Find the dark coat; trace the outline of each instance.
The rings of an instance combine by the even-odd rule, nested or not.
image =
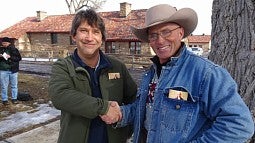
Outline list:
[[[61,110],[61,127],[58,142],[61,143],[85,143],[87,142],[91,120],[98,116],[106,113],[108,108],[108,101],[117,101],[120,105],[132,103],[136,97],[136,93],[137,87],[135,82],[129,73],[124,64],[112,58],[108,57],[112,65],[112,67],[105,69],[100,73],[100,77],[99,79],[102,96],[102,98],[96,98],[92,97],[92,91],[90,86],[90,82],[89,73],[83,68],[77,65],[73,62],[70,56],[64,59],[59,59],[52,67],[52,74],[49,83],[49,94],[51,97],[53,105],[58,109]],[[130,134],[130,128],[126,127],[115,129],[111,125],[107,125],[107,128],[109,143],[126,143],[127,138]],[[111,79],[109,76],[112,73],[120,73],[120,77]]]
[[[0,70],[9,70],[13,72],[14,73],[19,71],[19,61],[21,61],[22,60],[19,50],[13,46],[11,45],[7,47],[0,47],[0,54],[1,54],[5,53],[10,55],[10,58],[8,59],[7,60],[2,57],[0,57]]]

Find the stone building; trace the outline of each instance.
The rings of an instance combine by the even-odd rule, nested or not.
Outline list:
[[[75,44],[72,40],[69,33],[71,27],[71,23],[74,15],[72,14],[58,15],[47,15],[47,13],[42,11],[37,11],[36,16],[32,17],[28,17],[23,20],[4,30],[0,34],[0,38],[7,36],[13,39],[16,46],[20,51],[23,57],[44,58],[60,58],[72,53],[75,47]],[[132,64],[136,64],[145,65],[150,64],[149,58],[154,54],[148,44],[140,41],[133,35],[130,29],[130,25],[133,25],[137,27],[143,26],[145,17],[146,9],[142,9],[134,10],[131,9],[131,4],[125,2],[120,4],[120,11],[100,12],[99,13],[105,22],[106,28],[106,32],[107,39],[101,48],[106,54],[117,57],[128,65]],[[186,38],[184,41],[190,45],[196,41],[189,42],[189,38]],[[209,45],[209,41],[207,39],[207,43],[202,43]]]

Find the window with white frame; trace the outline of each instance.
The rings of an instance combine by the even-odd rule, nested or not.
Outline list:
[[[116,49],[115,42],[106,42],[105,45],[105,53],[116,53]]]
[[[129,46],[130,45],[129,47],[130,49],[130,54],[141,54],[141,42],[130,42]]]

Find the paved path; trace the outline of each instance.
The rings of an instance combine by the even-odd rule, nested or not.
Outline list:
[[[52,122],[48,124],[34,129],[29,131],[12,137],[4,140],[2,141],[0,141],[0,143],[57,143],[57,140],[60,127],[60,121],[58,120],[53,122]],[[132,142],[131,138],[127,143],[132,143]]]
[[[55,121],[46,125],[44,125],[42,126],[29,131],[12,137],[4,140],[2,141],[0,141],[0,143],[56,143],[59,131],[59,126],[60,124],[58,119],[57,121]]]
[[[52,65],[43,63],[35,64],[35,62],[29,62],[23,61],[21,62],[20,63],[20,71],[28,72],[37,74],[46,75],[50,75],[51,70],[51,66]],[[138,68],[136,69],[129,69],[129,71],[132,76],[138,85],[140,82],[142,73],[146,70],[142,69],[138,69]]]
[[[50,74],[51,70],[51,65],[49,64],[45,64],[41,63],[37,64],[35,62],[31,62],[21,61],[20,64],[19,68],[21,72],[22,71],[29,72],[37,74],[48,75]]]

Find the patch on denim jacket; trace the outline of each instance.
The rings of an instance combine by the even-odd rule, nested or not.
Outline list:
[[[171,89],[169,89],[168,99],[169,98],[180,100],[184,100],[187,101],[188,96],[188,92],[182,91]]]
[[[190,94],[185,88],[181,87],[174,87],[167,89],[167,95],[165,95],[169,98],[178,100],[189,101],[194,101],[194,98],[193,100]]]

